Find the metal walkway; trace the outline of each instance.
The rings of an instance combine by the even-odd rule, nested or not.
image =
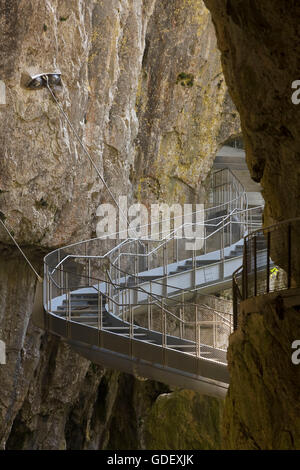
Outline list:
[[[226,358],[228,338],[233,328],[232,314],[192,303],[195,292],[203,294],[215,294],[232,286],[232,273],[242,264],[243,238],[249,231],[261,225],[261,207],[248,209],[246,196],[243,187],[231,172],[227,169],[212,174],[210,195],[199,221],[193,222],[192,227],[202,229],[201,236],[193,239],[183,237],[188,224],[177,226],[161,240],[146,239],[106,240],[99,238],[82,242],[53,251],[44,258],[44,303],[46,327],[49,331],[62,337],[79,353],[93,362],[139,376],[157,380],[176,386],[193,389],[212,396],[225,397],[229,382]],[[198,242],[191,250],[191,242]]]

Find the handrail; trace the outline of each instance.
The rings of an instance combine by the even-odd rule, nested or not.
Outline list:
[[[125,288],[120,284],[115,281],[110,280],[109,283],[107,280],[81,274],[79,274],[65,270],[64,269],[64,273],[71,274],[72,276],[84,278],[100,283],[111,284],[116,288]],[[140,286],[126,286],[125,289],[135,291],[142,292],[155,299],[157,301],[152,303],[154,305],[158,305],[159,299],[156,298],[156,296],[161,297],[159,294],[154,294],[147,291]],[[115,300],[106,293],[105,292],[105,296],[119,306],[127,305],[129,304],[124,304],[116,302]],[[52,282],[54,282],[57,288],[61,290],[65,290],[65,287],[61,286],[52,279],[51,274],[49,274],[51,278]],[[180,320],[181,319],[168,310],[164,308],[166,313],[168,313],[176,318],[176,319]],[[97,290],[95,286],[89,283],[89,287],[93,288]],[[178,306],[180,303],[178,300]]]
[[[152,255],[153,254],[170,241],[174,239],[170,236],[174,234],[186,226],[220,227],[218,229],[204,237],[198,237],[194,239],[201,240],[206,240],[210,238],[217,233],[222,229],[230,224],[239,223],[239,222],[230,221],[223,225],[224,220],[230,219],[233,214],[241,214],[245,211],[238,211],[237,213],[235,209],[229,213],[231,214],[226,215],[219,223],[215,224],[210,224],[188,223],[184,224],[176,229],[176,231],[170,232],[169,236],[161,240],[157,240],[142,238],[143,242],[163,242],[151,251],[145,254],[133,253],[120,253],[120,255],[137,256],[143,257]],[[76,257],[75,258],[79,257],[86,258],[104,259],[106,258],[126,244],[130,244],[131,242],[135,242],[140,239],[134,238],[129,238],[123,241],[103,255],[67,255],[53,268],[52,273],[56,269],[68,259]],[[90,240],[79,242],[83,244],[89,241],[94,241],[102,239],[101,237]],[[214,220],[222,217],[216,217],[210,220]],[[51,255],[55,252],[54,251],[48,254]],[[188,237],[186,240],[190,240]],[[107,238],[105,235],[105,239]]]
[[[142,292],[155,299],[152,305],[156,305],[161,306],[156,301],[160,301],[157,297],[164,298],[159,294],[154,294],[146,290],[140,285],[132,286],[124,286],[120,284],[115,281],[110,280],[109,282],[105,279],[98,278],[93,276],[89,276],[82,274],[78,274],[70,271],[64,270],[64,273],[94,281],[97,281],[97,283],[102,283],[107,284],[111,283],[115,288],[122,288],[128,290],[132,290],[138,292]],[[224,314],[227,314],[227,312],[221,312],[215,309],[204,304],[195,304],[188,302],[189,306],[194,306],[198,305],[198,307],[202,306],[212,310],[220,317]],[[119,306],[127,305],[129,304],[120,303],[116,301],[106,293],[105,296]],[[53,283],[55,284],[57,288],[61,290],[65,290],[65,288],[60,285],[53,279],[51,274],[49,274]],[[177,303],[172,307],[177,307],[182,305],[182,301],[170,298],[168,300]],[[164,286],[173,288],[178,290],[182,292],[182,289],[172,285],[163,283]],[[178,320],[181,321],[180,317],[177,316],[168,310],[164,306],[165,311],[173,316]],[[161,278],[161,281],[151,280],[150,283],[156,283],[161,285],[164,278]],[[94,285],[90,285],[90,282],[88,285],[92,288],[97,289]],[[220,261],[213,264],[212,266],[219,264]],[[194,292],[193,288],[188,292]],[[229,321],[223,318],[225,322]],[[135,277],[139,276],[129,275]]]
[[[299,244],[300,222],[300,217],[279,222],[256,230],[248,234],[244,238],[244,246],[243,265],[232,274],[233,290],[233,303],[235,319],[234,323],[236,329],[238,325],[239,307],[239,302],[258,295],[262,295],[286,289],[296,288],[300,286],[300,273],[296,261],[297,258],[296,253]],[[240,281],[241,287],[239,287],[238,278]]]
[[[211,251],[219,251],[219,248],[213,248],[220,239],[220,258],[209,264],[209,270],[224,262],[225,256],[224,249],[231,246],[235,247],[240,239],[240,234],[250,227],[249,215],[253,209],[249,208],[245,190],[229,169],[226,177],[234,180],[223,182],[224,170],[219,170],[214,177],[216,192],[213,196],[214,200],[223,200],[227,197],[233,197],[224,202],[207,207],[198,212],[203,212],[204,220],[198,223],[184,223],[172,230],[168,230],[164,238],[156,240],[144,236],[143,252],[139,253],[136,244],[140,238],[128,238],[117,243],[104,254],[99,254],[99,242],[107,239],[107,235],[78,242],[54,250],[45,257],[45,280],[46,310],[51,312],[51,302],[55,297],[55,289],[65,294],[65,303],[66,320],[72,320],[72,307],[71,303],[72,293],[80,292],[81,288],[89,287],[93,291],[103,294],[108,302],[107,309],[121,321],[129,316],[130,336],[133,328],[140,327],[134,320],[134,311],[142,305],[148,310],[148,328],[149,334],[159,326],[152,323],[152,309],[149,316],[149,308],[158,308],[158,321],[161,326],[162,346],[167,347],[167,322],[180,328],[180,339],[186,326],[195,326],[195,332],[187,330],[188,338],[195,333],[196,355],[199,358],[201,344],[199,327],[205,325],[213,325],[213,329],[208,331],[213,337],[214,351],[221,350],[227,342],[222,335],[227,338],[232,328],[231,318],[226,318],[226,314],[204,304],[187,303],[191,309],[185,312],[186,295],[198,291],[192,273],[189,287],[182,289],[168,281],[169,273],[175,264],[191,259],[191,269],[187,269],[186,272],[204,269],[204,279],[210,278],[206,273],[207,266],[197,266],[197,250],[193,249],[190,258],[187,257],[185,248],[178,254],[178,240],[189,241],[199,239],[205,243],[199,252],[207,254]],[[163,287],[148,291],[143,285],[136,283],[130,286],[121,282],[121,272],[126,280],[129,275],[135,280],[158,267],[163,269],[159,271],[159,279],[151,279],[149,282]],[[186,227],[203,227],[206,233],[199,236],[180,238],[176,235]],[[220,323],[224,326],[218,343],[216,343],[217,327]],[[102,324],[102,314],[99,309],[99,295],[98,297],[98,327]],[[205,308],[205,312],[199,313],[210,316],[199,319],[198,308]],[[67,263],[69,259],[78,260],[73,273],[72,269],[73,262]],[[224,279],[224,268],[219,268],[219,278]],[[179,308],[179,315],[168,308],[168,302],[172,308]],[[227,208],[223,215],[216,215],[221,208]],[[97,274],[106,271],[105,281]],[[168,264],[169,252],[175,261]],[[147,269],[143,271],[141,262],[147,263]],[[183,294],[181,301],[171,298]],[[187,319],[186,314],[194,316],[194,320]],[[218,178],[221,173],[222,182],[218,185]],[[211,361],[219,361],[218,355]],[[55,309],[60,304],[56,300]],[[100,282],[104,286],[100,291]],[[231,190],[223,190],[229,186]],[[239,227],[236,231],[234,223]],[[78,270],[86,273],[79,274]],[[78,305],[76,300],[74,309]]]
[[[59,262],[52,271],[52,273],[69,258],[76,258],[80,257],[84,258],[105,259],[105,258],[109,259],[111,265],[111,263],[109,256],[116,251],[119,251],[119,253],[115,261],[116,262],[120,256],[133,256],[148,257],[158,251],[161,247],[165,246],[168,242],[172,240],[171,235],[175,235],[176,231],[181,229],[185,225],[193,225],[191,224],[184,224],[180,227],[179,227],[172,233],[167,237],[156,247],[150,252],[145,254],[134,253],[120,253],[120,249],[122,247],[126,245],[136,241],[135,239],[128,239],[123,241],[114,247],[110,250],[104,255],[67,255],[61,260]],[[241,214],[243,211],[239,211],[235,208],[228,214],[224,217],[215,217],[211,219],[206,220],[206,224],[201,224],[205,227],[210,220],[215,221],[219,218],[221,219],[219,223],[214,223],[209,226],[220,227],[203,239],[209,239],[216,233],[223,229],[229,224],[228,222],[224,224],[224,221],[231,218],[231,216],[235,213]],[[232,203],[234,200],[241,199],[241,194],[236,198],[226,203],[206,209],[211,211],[217,207],[220,207],[224,205],[228,205],[228,203]],[[87,243],[85,242],[80,242],[72,245],[77,245]],[[243,189],[242,197],[244,194],[244,190],[243,186],[239,183],[240,187]],[[100,236],[98,239],[91,239],[91,241],[95,240],[99,240],[99,238],[105,238]],[[150,240],[144,240],[146,241],[153,242],[152,238]],[[232,174],[231,175],[235,178],[231,171],[227,171]],[[127,272],[124,273],[127,275],[132,275]],[[51,252],[49,255],[53,254],[55,252]],[[214,174],[221,172],[219,171]],[[156,282],[160,284],[162,283]]]
[[[199,212],[203,212],[205,213],[214,209],[217,209],[224,206],[227,206],[240,199],[241,201],[245,196],[247,200],[247,195],[243,186],[240,182],[238,182],[242,189],[242,193],[235,198],[231,200],[215,206],[206,208],[205,208]],[[67,245],[62,248],[67,249],[86,243],[96,241],[96,240],[107,239],[107,235],[104,236],[88,239],[68,245]],[[212,173],[214,175],[220,172],[225,172],[225,171],[229,172],[234,179],[238,181],[235,176],[230,169],[222,169]],[[47,265],[47,258],[57,252],[61,250],[61,248],[57,248],[46,255],[44,260]],[[111,249],[111,251],[117,250],[119,245]],[[122,231],[114,233],[116,235],[122,233]],[[190,213],[193,214],[198,213],[199,211],[197,211]],[[131,238],[127,239],[122,241],[125,242]],[[151,224],[145,224],[145,225],[151,226]],[[107,252],[104,256],[108,256]],[[138,239],[133,240],[140,240],[140,238],[136,238]],[[246,205],[248,208],[248,201]]]

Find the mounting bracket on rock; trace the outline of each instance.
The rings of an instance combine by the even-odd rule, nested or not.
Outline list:
[[[61,79],[61,74],[60,72],[56,72],[54,73],[43,73],[31,76],[29,80],[26,84],[26,88],[31,89],[40,89],[44,87],[47,87],[47,83],[51,86],[59,86],[62,84]]]

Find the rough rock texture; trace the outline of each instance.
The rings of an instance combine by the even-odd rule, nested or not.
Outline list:
[[[2,50],[1,67],[4,71],[3,78],[7,88],[7,106],[1,110],[3,142],[1,165],[1,208],[20,242],[32,245],[55,246],[74,240],[87,238],[93,230],[93,217],[101,199],[102,184],[79,147],[47,90],[31,91],[20,86],[23,81],[22,74],[61,70],[63,78],[63,88],[57,95],[80,135],[88,147],[97,166],[112,187],[117,180],[119,194],[127,194],[130,189],[128,178],[133,152],[132,142],[136,136],[138,123],[135,110],[136,89],[144,48],[145,29],[155,1],[134,2],[54,1],[21,1],[11,9],[7,2],[3,2],[2,17],[5,34],[1,37],[5,46]],[[5,61],[10,54],[10,62]]]
[[[168,195],[191,199],[210,169],[217,145],[239,131],[239,119],[225,86],[213,29],[207,12],[202,1],[108,0],[22,0],[18,2],[0,0],[0,57],[1,77],[6,87],[7,105],[1,105],[0,211],[6,216],[6,222],[38,270],[42,269],[42,255],[51,248],[95,236],[96,210],[100,202],[109,201],[108,194],[78,145],[47,90],[31,91],[24,88],[26,75],[61,70],[64,86],[55,93],[115,195],[168,200]],[[0,228],[1,252],[0,338],[6,341],[8,360],[6,367],[1,365],[0,432],[1,447],[38,449],[144,447],[139,420],[161,392],[169,392],[165,387],[151,382],[142,385],[133,378],[115,373],[107,373],[77,355],[61,341],[34,327],[30,320],[36,279],[12,246],[6,233]],[[156,181],[144,194],[140,189],[145,178]],[[128,416],[123,396],[135,414]],[[119,429],[125,429],[129,440],[123,441],[124,434]],[[140,411],[142,401],[149,407]],[[176,180],[183,181],[173,191]],[[130,395],[127,390],[138,390]]]
[[[291,347],[294,340],[300,338],[299,305],[299,296],[284,300],[284,296],[271,293],[268,297],[262,296],[242,304],[241,324],[238,331],[231,336],[228,355],[230,374],[231,379],[229,392],[226,398],[225,405],[223,443],[225,447],[233,449],[300,449],[300,408],[299,404],[300,382],[300,369],[298,365],[292,363],[292,355],[294,351]]]
[[[167,394],[163,394],[158,397],[147,418],[145,425],[145,435],[147,449],[165,449],[169,450],[176,449],[207,449],[216,450],[221,448],[221,440],[220,423],[222,422],[223,402],[224,401],[212,398],[208,402],[207,398],[189,390],[182,390]],[[202,425],[206,422],[206,426]]]
[[[210,10],[215,25],[227,86],[240,114],[243,133],[245,141],[248,166],[253,178],[262,184],[265,203],[265,224],[269,225],[275,221],[280,221],[300,215],[300,179],[299,126],[300,106],[292,104],[292,83],[299,78],[300,55],[299,28],[300,4],[295,0],[284,2],[280,0],[227,0],[222,2],[218,0],[204,0]]]
[[[202,185],[211,167],[217,150],[228,137],[240,133],[239,117],[228,94],[219,58],[215,35],[209,14],[202,0],[156,2],[155,11],[150,20],[147,32],[142,71],[140,75],[137,99],[137,108],[140,124],[136,141],[135,178],[138,184],[137,193],[139,198],[148,198],[152,194],[157,199],[170,202],[188,202],[198,196]]]
[[[204,0],[210,10],[215,27],[227,85],[241,117],[241,123],[246,146],[247,163],[254,180],[261,183],[266,204],[264,219],[265,225],[295,217],[300,215],[300,190],[299,115],[300,107],[292,103],[292,83],[299,78],[300,52],[299,39],[299,26],[300,6],[298,1],[283,2],[279,0],[225,0]],[[285,308],[270,301],[256,306],[251,315],[245,315],[241,329],[233,335],[228,353],[231,378],[230,390],[225,407],[225,444],[232,448],[299,448],[299,380],[299,369],[291,364],[291,342],[299,338],[299,310]],[[299,265],[299,234],[293,240],[293,261],[295,266]],[[274,249],[282,255],[280,242]]]

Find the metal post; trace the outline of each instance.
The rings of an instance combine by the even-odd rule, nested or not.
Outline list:
[[[197,357],[198,345],[198,337],[197,332],[198,322],[198,318],[197,305],[195,305],[195,354]]]
[[[151,314],[150,297],[148,294],[147,299],[147,314],[148,326],[148,330],[151,330],[151,320],[150,322]]]
[[[165,309],[163,313],[164,315],[164,340],[165,348],[167,348],[167,318]]]
[[[254,296],[257,296],[257,242],[256,235],[254,235],[254,240],[253,238],[254,246]]]
[[[71,303],[70,298],[71,300],[71,293],[69,289],[67,292],[67,310],[66,315],[68,320],[70,321],[71,319]]]
[[[129,310],[130,324],[129,329],[130,347],[130,355],[132,358],[133,354],[133,346],[132,341],[134,336],[133,323],[133,311],[131,303],[129,306]]]
[[[163,248],[163,273],[165,277],[167,274],[166,259],[166,243],[164,243]]]
[[[182,308],[180,308],[179,313],[179,319],[180,317],[179,326],[179,331],[180,339],[184,338],[183,337],[183,331],[182,316]]]
[[[267,234],[267,293],[269,293],[270,289],[270,231],[268,231]]]
[[[46,303],[48,311],[50,311],[49,296],[50,298],[49,294],[50,288],[49,289],[50,280],[49,275],[48,268],[47,266],[46,273]]]
[[[192,285],[194,289],[196,286],[196,261],[195,250],[193,247],[192,258],[192,263],[193,267],[192,274]]]
[[[88,262],[88,284],[90,287],[91,280],[90,282],[91,272],[91,265],[90,261],[91,261],[89,257]]]
[[[224,279],[224,235],[225,237],[224,230],[224,218],[222,221],[221,242],[221,249],[220,256],[221,260],[220,267],[220,279]]]
[[[137,243],[135,240],[135,249],[134,266],[134,275],[137,276],[138,270],[138,264],[137,247]],[[137,281],[135,278],[135,282],[137,283]]]
[[[173,250],[172,249],[173,255],[173,262],[176,262],[176,254],[175,239],[174,226],[173,228],[172,244]]]
[[[145,258],[146,260],[146,270],[149,271],[149,242],[145,242],[146,248]]]
[[[124,292],[124,298],[125,302],[124,307],[124,313],[123,320],[126,321],[127,321],[128,315],[128,296],[127,289],[125,289]]]
[[[199,322],[198,331],[198,343],[197,356],[200,357],[201,357],[201,322]]]
[[[59,269],[60,269],[60,291],[59,295],[63,294],[64,282],[64,271],[63,264],[62,264]]]
[[[162,347],[164,347],[164,325],[163,308],[163,300],[161,303],[161,326],[162,342]]]
[[[98,280],[98,330],[102,330],[103,324],[103,299],[102,294],[100,290],[100,283]]]
[[[166,331],[167,328],[166,323],[166,313],[164,309],[164,303],[162,299],[161,306],[161,321],[162,339],[162,347],[165,348],[166,348],[167,344]]]
[[[215,313],[213,313],[213,347],[216,348],[216,326]]]
[[[183,291],[182,294],[182,334],[184,338],[185,330],[185,291]]]
[[[105,274],[105,293],[107,300],[108,298],[109,293],[108,290],[108,282],[107,284],[108,276],[106,272]]]
[[[238,306],[237,291],[236,282],[234,276],[232,281],[233,299],[233,326],[234,332],[237,328],[238,324]]]
[[[248,297],[248,263],[247,256],[248,258],[247,249],[247,245],[248,239],[245,239],[244,244],[244,264],[243,262],[244,267],[242,273],[243,293],[243,300],[247,299]]]
[[[85,242],[84,245],[84,256],[87,257],[87,242]],[[85,273],[87,274],[88,269],[87,266],[87,258],[85,258]]]
[[[130,327],[130,339],[133,339],[134,335],[133,326],[133,308],[131,304],[129,306],[129,315],[130,319],[129,317]]]

